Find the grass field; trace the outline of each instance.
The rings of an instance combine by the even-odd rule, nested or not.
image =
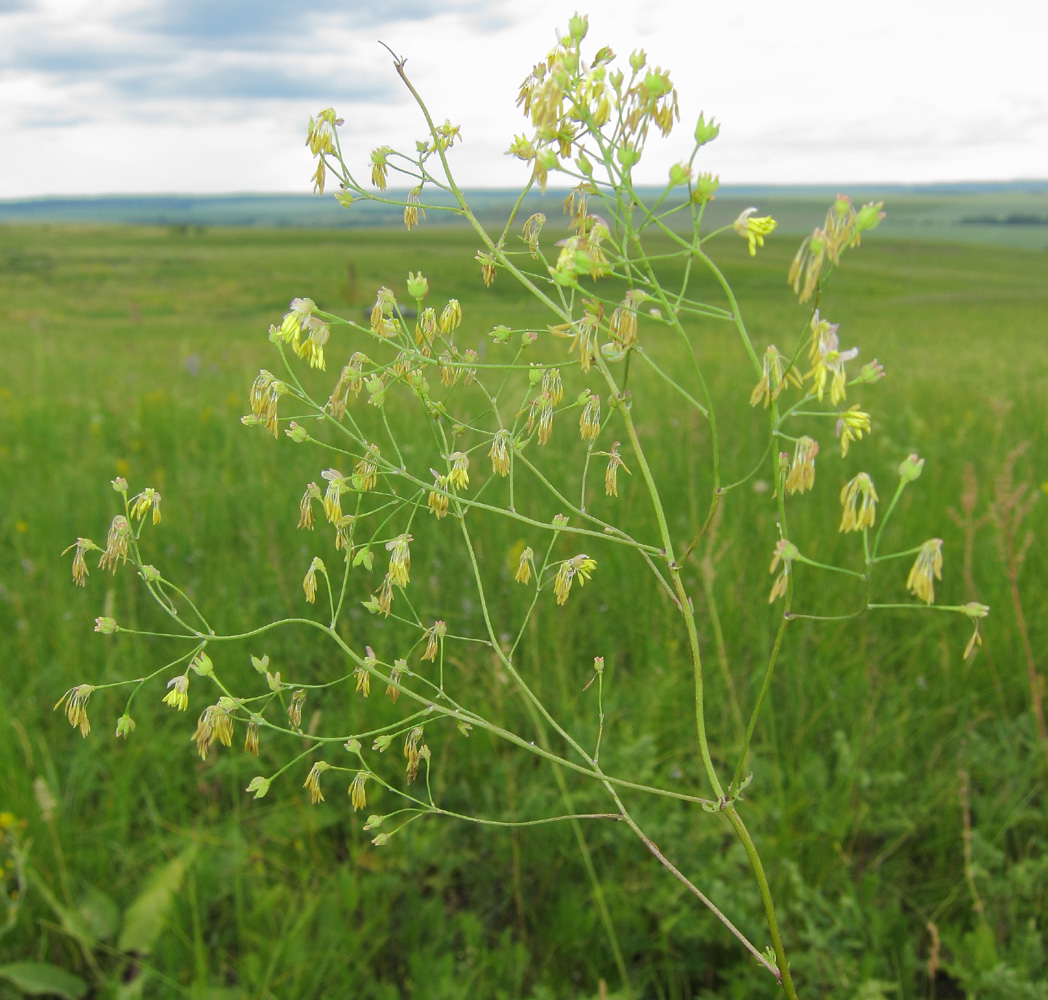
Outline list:
[[[0,389],[4,548],[0,557],[0,794],[11,923],[0,940],[0,963],[50,963],[85,979],[96,997],[588,998],[606,995],[662,998],[775,996],[773,985],[712,918],[613,823],[583,828],[631,978],[622,985],[571,828],[565,824],[502,832],[427,818],[377,850],[344,796],[312,807],[296,773],[260,802],[243,793],[259,765],[239,752],[197,758],[186,722],[148,693],[136,706],[137,731],[127,743],[110,738],[123,702],[100,693],[90,704],[95,730],[84,742],[51,707],[71,685],[138,676],[169,659],[167,646],[91,634],[96,615],[151,621],[128,573],[74,588],[62,550],[84,534],[100,541],[116,506],[108,482],[118,474],[163,492],[164,522],[151,533],[152,556],[230,632],[303,611],[300,579],[312,552],[295,529],[298,499],[322,458],[239,425],[253,376],[273,363],[266,333],[295,296],[309,295],[323,308],[360,316],[381,285],[402,289],[407,270],[422,270],[440,299],[456,295],[480,340],[498,322],[545,324],[530,302],[506,282],[482,288],[470,235],[458,229],[289,230],[48,225],[0,227],[0,328],[6,357]],[[801,996],[840,998],[1048,998],[1048,760],[1033,718],[1024,634],[1043,678],[1047,643],[1048,265],[1043,250],[907,241],[876,233],[847,259],[822,305],[850,344],[883,361],[890,377],[862,394],[875,432],[855,448],[872,476],[888,481],[908,450],[927,457],[925,473],[906,496],[907,538],[944,538],[943,603],[988,603],[982,650],[964,662],[965,622],[941,614],[889,613],[851,623],[792,627],[750,759],[756,777],[743,807],[770,874]],[[529,640],[526,666],[543,694],[593,725],[581,663],[599,649],[607,658],[608,762],[640,783],[699,783],[672,610],[610,546],[570,617],[544,617]],[[776,618],[766,599],[775,526],[756,491],[731,493],[711,556],[729,660],[708,670],[712,741],[726,754],[742,742],[733,699],[749,714]],[[452,740],[434,744],[448,806],[491,815],[561,812],[561,793],[528,757],[477,735],[470,754]],[[659,801],[636,804],[653,839],[759,941],[760,907],[741,852],[722,825]],[[719,251],[758,344],[787,337],[803,317],[784,279],[795,241],[774,238],[755,260],[734,236]],[[694,522],[703,433],[658,398],[638,416],[657,470],[678,484],[668,518],[682,536]],[[742,360],[716,329],[695,328],[716,398],[731,402]],[[830,457],[798,532],[839,518],[838,490],[854,469]],[[745,414],[725,435],[729,481],[753,461],[755,419]],[[484,662],[461,664],[492,711],[521,715]],[[275,662],[302,660],[323,675],[322,654],[291,635],[266,647]],[[1010,528],[1008,471],[1039,503]],[[432,585],[450,616],[476,615],[450,579]],[[497,568],[517,538],[493,533],[484,554]],[[1010,578],[1006,541],[1030,534],[1033,540]],[[604,808],[592,789],[570,785],[578,812]],[[0,976],[0,998],[22,995],[13,976]],[[714,665],[712,620],[701,618]],[[963,499],[978,490],[966,528]],[[702,593],[697,562],[688,583]]]

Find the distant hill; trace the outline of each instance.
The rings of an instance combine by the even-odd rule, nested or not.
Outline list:
[[[722,187],[706,215],[712,227],[728,223],[752,203],[763,213],[775,215],[781,233],[809,232],[822,218],[829,202],[841,189],[858,202],[885,200],[890,214],[884,231],[899,237],[1010,244],[1040,249],[1048,247],[1048,179],[997,183],[967,183],[924,185],[760,186]],[[150,195],[0,200],[0,224],[120,224],[177,227],[370,227],[402,224],[402,209],[363,199],[344,209],[330,195],[320,198],[305,194],[227,194],[223,195]],[[470,190],[470,202],[483,220],[494,222],[505,218],[516,192],[501,190]],[[544,212],[551,221],[560,218],[566,190],[530,194],[522,210],[521,221],[534,212]],[[426,223],[456,223],[455,213],[430,210]],[[437,193],[430,203],[451,206],[450,199]]]

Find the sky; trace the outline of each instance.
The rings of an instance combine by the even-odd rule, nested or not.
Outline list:
[[[411,150],[425,126],[379,40],[408,60],[404,68],[438,120],[461,125],[462,143],[452,151],[456,178],[466,186],[518,187],[531,171],[504,151],[527,124],[515,104],[520,82],[551,48],[578,4],[548,0],[0,0],[0,199],[51,196],[152,193],[309,192],[313,165],[303,137],[309,116],[331,105],[345,120],[341,145],[357,175],[367,177],[370,149],[383,144]],[[1044,73],[1048,7],[1044,0],[878,0],[600,0],[590,5],[588,52],[609,44],[624,66],[631,51],[643,47],[651,63],[668,69],[680,95],[681,122],[673,136],[650,147],[636,174],[641,183],[662,183],[671,164],[689,155],[694,122],[700,112],[722,125],[719,138],[700,153],[699,169],[719,173],[722,184],[843,184],[1048,179],[1048,74]]]

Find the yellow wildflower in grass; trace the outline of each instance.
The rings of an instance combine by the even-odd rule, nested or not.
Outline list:
[[[409,785],[416,777],[421,756],[419,745],[424,733],[423,728],[416,726],[410,730],[405,740],[403,754],[407,761],[406,769],[407,781]]]
[[[168,692],[163,699],[163,703],[170,705],[179,711],[185,711],[188,706],[188,691],[189,677],[187,673],[175,677],[167,683]]]
[[[799,551],[793,543],[785,539],[781,539],[776,546],[769,569],[769,573],[774,573],[781,562],[782,569],[775,581],[769,595],[768,604],[774,603],[777,598],[784,596],[787,592],[792,561],[799,556]]]
[[[826,257],[826,237],[824,232],[818,227],[813,230],[812,234],[803,240],[794,258],[788,273],[788,280],[801,303],[808,301],[812,296],[817,286]]]
[[[404,587],[408,584],[411,561],[410,550],[410,543],[413,539],[412,535],[404,533],[386,543],[385,548],[391,553],[388,572],[391,583],[400,587]]]
[[[543,371],[541,382],[541,389],[548,397],[550,401],[554,406],[559,404],[562,400],[564,394],[561,374],[558,368],[548,368]]]
[[[943,539],[935,538],[927,541],[923,544],[909,573],[906,584],[908,591],[919,599],[930,605],[934,600],[934,580],[941,580]]]
[[[443,639],[446,634],[446,623],[442,620],[438,620],[431,626],[424,630],[423,636],[426,640],[426,648],[421,658],[424,662],[428,660],[435,662],[439,651],[439,642]]]
[[[607,454],[609,461],[605,471],[605,491],[607,496],[618,496],[617,479],[617,474],[620,467],[628,474],[632,474],[622,459],[618,450],[620,442],[616,441],[612,443],[611,451]]]
[[[113,518],[108,534],[106,547],[101,556],[98,564],[100,568],[109,568],[115,574],[118,562],[126,562],[129,552],[129,547],[132,534],[130,526],[126,516],[118,515]]]
[[[409,231],[415,226],[419,224],[420,218],[425,218],[425,211],[421,207],[419,203],[420,187],[416,187],[409,192],[406,199],[406,203],[403,216],[406,227]]]
[[[81,684],[67,691],[54,707],[55,711],[64,705],[67,718],[71,726],[78,729],[84,739],[90,734],[91,726],[87,711],[87,703],[95,688],[89,684]]]
[[[850,480],[841,491],[840,498],[843,508],[842,520],[839,528],[840,532],[860,531],[875,524],[877,496],[872,479],[863,471]]]
[[[457,489],[465,489],[469,483],[469,476],[468,472],[469,464],[469,459],[468,455],[459,451],[455,451],[448,457],[452,463],[452,467],[447,476],[448,482]]]
[[[538,240],[542,229],[546,221],[546,216],[541,213],[535,213],[528,218],[522,228],[522,238],[527,245],[532,256],[539,257],[539,247]]]
[[[442,385],[448,388],[452,387],[457,383],[459,376],[458,368],[454,366],[454,359],[450,351],[443,351],[438,358],[438,371]]]
[[[584,586],[585,582],[590,578],[596,566],[596,560],[583,553],[562,562],[555,578],[554,589],[557,605],[564,605],[569,597],[574,581],[578,579],[580,586]]]
[[[320,785],[320,776],[332,766],[323,761],[318,761],[312,767],[302,787],[309,788],[311,804],[316,804],[325,801]]]
[[[250,393],[251,416],[242,417],[242,423],[250,425],[264,424],[266,428],[273,436],[277,438],[278,424],[278,408],[280,397],[287,392],[287,386],[265,370],[261,370],[253,383]],[[271,332],[277,328],[271,328]]]
[[[793,460],[785,482],[785,490],[787,494],[802,493],[812,488],[815,476],[815,459],[819,450],[818,442],[807,436],[802,436],[796,441]]]
[[[72,575],[74,583],[78,586],[85,586],[87,577],[89,573],[84,556],[86,551],[100,551],[100,547],[88,538],[78,538],[75,544],[66,548],[61,554],[65,555],[70,549],[75,549],[72,567]]]
[[[757,211],[757,207],[750,207],[743,211],[735,221],[733,226],[736,231],[748,240],[750,256],[755,256],[757,247],[764,247],[764,237],[776,229],[776,221],[771,217],[757,217],[753,214]]]
[[[310,564],[302,584],[306,600],[311,604],[315,603],[317,590],[317,585],[316,576],[318,571],[326,575],[324,564],[320,557],[314,557]]]
[[[369,697],[370,693],[370,683],[371,679],[369,671],[363,666],[357,666],[354,671],[355,683],[355,691],[362,694],[365,699]]]
[[[762,376],[750,397],[750,405],[755,406],[762,401],[765,408],[780,395],[787,381],[799,387],[802,381],[791,368],[787,370],[787,360],[773,343],[766,349],[762,362]]]
[[[441,314],[439,320],[439,329],[442,334],[446,334],[452,332],[461,324],[462,318],[462,311],[458,299],[452,298],[448,302]]]
[[[259,756],[260,746],[259,736],[261,717],[252,713],[247,728],[244,746],[244,751],[255,756]]]
[[[391,612],[391,607],[393,599],[392,581],[388,572],[384,578],[382,583],[376,592],[378,596],[375,601],[374,608],[387,618]]]
[[[216,738],[225,746],[231,746],[233,735],[233,721],[230,713],[234,705],[229,698],[223,698],[217,703],[206,708],[199,718],[196,730],[191,738],[195,741],[200,758],[205,760]]]
[[[301,730],[302,713],[304,704],[306,698],[306,692],[302,689],[298,689],[293,692],[291,702],[287,710],[291,727],[296,730]]]
[[[517,569],[514,578],[516,582],[527,585],[529,583],[532,575],[534,555],[533,550],[530,546],[526,546],[521,552]]]
[[[148,511],[152,510],[152,521],[154,525],[159,523],[161,519],[160,507],[161,495],[154,489],[150,487],[145,489],[130,501],[130,515],[141,520]]]
[[[478,251],[474,259],[481,264],[482,274],[482,279],[486,287],[490,287],[494,282],[497,275],[497,270],[495,260],[489,253],[482,251]]]
[[[812,368],[805,377],[812,379],[813,387],[820,402],[823,398],[827,380],[831,378],[830,391],[831,404],[836,405],[846,397],[846,383],[844,363],[855,358],[859,352],[857,347],[841,352],[837,334],[838,324],[831,324],[821,319],[816,309],[811,322],[812,340],[810,354]]]
[[[598,437],[600,430],[600,396],[590,394],[580,416],[580,435],[583,440],[594,440]]]
[[[377,485],[378,479],[378,459],[380,455],[380,448],[371,442],[368,446],[368,453],[359,460],[354,468],[353,484],[363,492],[369,491]]]
[[[388,156],[395,151],[389,146],[381,146],[372,151],[371,156],[372,169],[371,174],[372,183],[381,191],[385,191],[387,184]]]
[[[438,520],[443,518],[449,511],[449,499],[445,492],[448,487],[448,477],[430,469],[435,478],[434,489],[429,492],[428,499],[428,507]]]
[[[334,524],[342,517],[341,496],[349,490],[349,484],[345,476],[337,469],[332,468],[323,471],[320,476],[328,483],[323,498],[323,506],[325,517],[329,522]]]
[[[489,454],[494,472],[503,477],[507,476],[510,470],[510,450],[509,446],[510,438],[509,431],[501,427],[495,434]]]
[[[854,405],[841,414],[836,426],[836,432],[841,442],[842,452],[842,458],[847,456],[851,440],[860,440],[864,433],[871,433],[871,420],[869,414],[859,409],[858,405]]]
[[[300,515],[297,527],[303,529],[313,530],[314,526],[314,518],[312,510],[312,505],[313,501],[321,499],[321,492],[316,482],[312,482],[307,485],[299,504]]]
[[[402,658],[398,658],[394,662],[386,688],[385,693],[393,703],[397,702],[400,693],[398,685],[403,672],[407,670],[407,661]]]
[[[354,811],[362,809],[366,806],[366,801],[365,784],[368,776],[366,772],[358,771],[348,789],[348,793]]]

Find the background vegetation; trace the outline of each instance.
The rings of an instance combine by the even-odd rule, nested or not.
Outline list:
[[[127,743],[109,738],[123,704],[97,695],[90,705],[96,732],[85,743],[51,707],[72,684],[140,675],[165,660],[162,647],[90,634],[96,615],[149,619],[128,579],[95,573],[86,591],[73,587],[62,550],[82,534],[100,538],[117,506],[107,483],[118,474],[164,494],[164,523],[153,533],[154,558],[230,631],[302,610],[300,579],[312,553],[294,528],[302,485],[317,476],[316,458],[239,426],[253,375],[270,362],[265,332],[300,294],[335,312],[369,309],[379,284],[402,289],[407,269],[423,271],[442,297],[457,296],[479,338],[509,314],[523,326],[533,306],[505,282],[483,289],[470,234],[454,228],[335,230],[9,225],[0,229],[0,330],[6,350],[0,397],[4,548],[0,551],[0,807],[11,925],[0,941],[2,962],[50,962],[84,979],[97,996],[452,998],[625,996],[568,825],[502,834],[447,822],[416,824],[378,850],[345,799],[312,808],[297,776],[257,802],[242,791],[258,768],[238,752],[198,759],[184,718],[148,697],[135,711],[139,729]],[[1043,671],[1048,629],[1045,517],[1048,482],[1048,262],[1043,251],[893,238],[891,217],[834,279],[823,311],[841,324],[842,342],[884,362],[890,377],[863,395],[876,420],[862,466],[887,481],[907,450],[927,457],[924,475],[904,496],[915,541],[942,536],[946,563],[940,600],[991,604],[979,655],[962,661],[967,634],[951,616],[905,613],[791,632],[751,762],[756,775],[743,808],[773,877],[801,995],[840,998],[1048,997],[1048,763],[1031,706],[1030,661]],[[629,581],[635,569],[610,553],[569,614],[547,617],[529,645],[530,670],[541,688],[594,714],[583,688],[594,653],[606,656],[607,751],[639,781],[656,783],[696,772],[690,753],[689,676],[678,671],[669,607]],[[710,916],[614,825],[584,828],[638,997],[765,996],[774,988]],[[737,490],[723,513],[732,549],[715,540],[693,560],[694,589],[715,588],[722,618],[706,621],[714,744],[738,745],[774,611],[766,603],[775,525]],[[694,879],[760,939],[758,903],[742,855],[716,823],[688,827],[674,803],[645,803],[645,827]],[[453,759],[445,800],[532,814],[559,811],[560,793],[533,764],[496,745],[433,747]],[[718,249],[758,344],[784,337],[804,321],[784,278],[797,241],[775,235],[755,261],[735,236]],[[673,520],[682,535],[696,517],[689,484],[704,432],[678,417],[671,402],[649,404],[641,419],[665,474],[680,475]],[[714,394],[735,393],[736,347],[719,329],[696,327],[694,335],[715,368]],[[826,455],[809,517],[837,520],[845,467]],[[505,695],[489,662],[462,664],[493,704]],[[452,579],[436,579],[452,618],[474,614]],[[266,645],[274,660],[317,655],[289,638]],[[751,439],[741,424],[728,450],[744,470]],[[486,559],[506,560],[517,538],[491,537]],[[722,664],[711,654],[718,624],[733,656]],[[0,978],[0,997],[20,995],[17,971]],[[821,220],[824,203],[796,225],[800,232]],[[828,591],[824,612],[848,598]]]

